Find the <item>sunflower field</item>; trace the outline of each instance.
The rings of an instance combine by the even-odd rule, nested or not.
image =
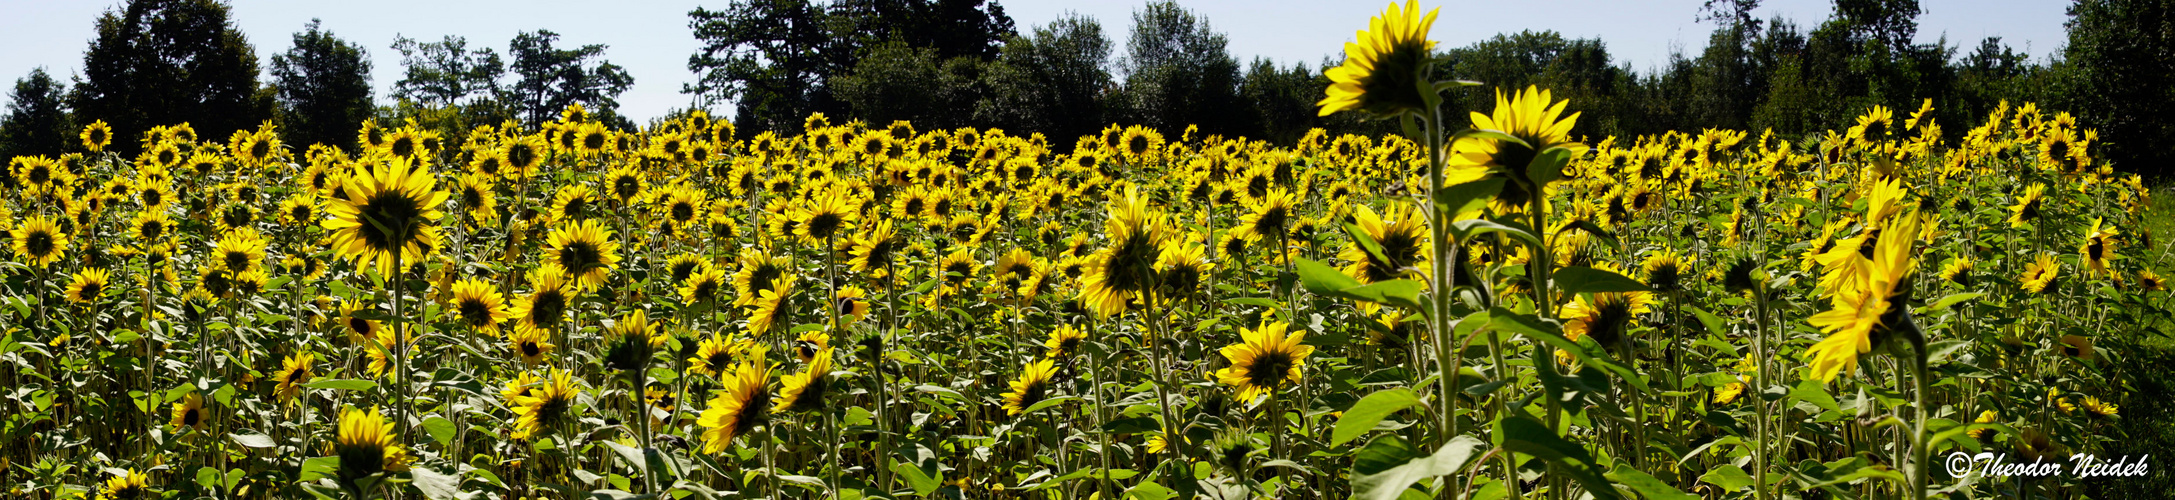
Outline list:
[[[1877,108],[1812,138],[1715,129],[1637,137],[1571,138],[1578,115],[1544,88],[1492,89],[1424,80],[1434,14],[1392,5],[1332,71],[1321,109],[1398,121],[1402,135],[1309,135],[1292,145],[1117,125],[1078,139],[808,118],[802,133],[738,136],[732,124],[695,112],[639,130],[609,130],[577,105],[537,130],[510,123],[447,134],[411,123],[362,123],[359,152],[286,143],[273,125],[210,139],[181,122],[122,139],[101,121],[81,130],[86,154],[12,158],[0,179],[0,389],[0,475],[9,498],[1739,498],[2076,497],[2086,485],[2078,475],[1958,474],[1946,456],[1991,453],[2010,463],[2062,462],[2119,448],[2131,385],[2122,358],[2169,333],[2169,301],[2151,189],[2092,155],[2096,131],[2067,114],[2008,104],[1976,123],[1936,124],[1929,111]],[[1449,92],[1494,92],[1496,106],[1458,119],[1437,111]],[[140,141],[141,155],[112,153],[114,141]]]

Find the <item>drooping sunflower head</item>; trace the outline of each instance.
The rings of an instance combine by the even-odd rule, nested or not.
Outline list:
[[[1024,366],[1020,376],[1010,383],[1010,391],[1004,394],[1003,408],[1007,411],[1008,416],[1018,416],[1031,407],[1047,398],[1056,372],[1055,359],[1046,358]]]
[[[704,410],[698,420],[698,424],[705,428],[702,437],[704,453],[717,454],[727,450],[735,438],[751,432],[767,412],[772,401],[772,395],[768,387],[769,370],[762,348],[753,348],[748,352],[731,377],[724,381],[725,391],[710,400],[708,408]]]
[[[1369,29],[1357,32],[1355,42],[1346,44],[1343,65],[1324,71],[1332,84],[1325,89],[1325,97],[1317,103],[1320,117],[1348,109],[1357,109],[1380,116],[1390,116],[1417,111],[1426,105],[1420,87],[1434,42],[1426,38],[1439,10],[1431,10],[1422,16],[1416,1],[1408,1],[1402,8],[1393,2],[1382,14],[1371,19]]]
[[[657,334],[649,319],[646,311],[638,309],[619,318],[607,329],[608,347],[603,361],[608,368],[624,371],[634,371],[642,369],[648,362],[665,337]]]
[[[1663,249],[1648,255],[1641,266],[1645,279],[1650,287],[1659,292],[1673,292],[1682,290],[1682,277],[1688,272],[1682,258],[1673,250]]]
[[[572,420],[575,400],[579,394],[579,389],[572,383],[572,373],[554,368],[526,395],[514,399],[514,412],[518,416],[512,436],[516,439],[531,439],[549,434]]]
[[[832,369],[834,348],[825,347],[810,356],[806,367],[800,372],[783,377],[775,411],[782,412],[805,411],[817,411],[823,409],[824,397],[829,387],[829,374]]]
[[[399,444],[394,427],[375,406],[367,411],[351,407],[342,409],[335,439],[327,445],[329,454],[340,458],[340,479],[352,486],[356,481],[374,474],[407,470],[412,458],[403,445]]]

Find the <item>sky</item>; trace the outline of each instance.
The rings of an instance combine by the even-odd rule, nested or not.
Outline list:
[[[560,46],[607,44],[604,58],[627,69],[635,85],[619,99],[622,113],[639,123],[690,103],[680,86],[695,79],[685,61],[701,47],[689,30],[687,12],[699,6],[722,10],[729,2],[681,0],[377,0],[371,1],[231,0],[235,24],[254,46],[262,66],[291,46],[291,37],[313,18],[322,19],[324,29],[367,48],[373,65],[372,81],[380,103],[390,100],[390,87],[400,76],[399,54],[389,47],[398,35],[431,42],[449,34],[467,37],[470,47],[490,46],[501,52],[518,32],[548,29],[560,34]],[[1430,36],[1442,47],[1461,47],[1505,32],[1556,30],[1568,38],[1602,38],[1616,63],[1644,73],[1663,64],[1673,51],[1695,56],[1703,50],[1714,24],[1695,21],[1703,0],[1458,0],[1422,2],[1423,8],[1442,8]],[[1213,30],[1227,34],[1230,54],[1244,61],[1263,56],[1285,66],[1301,62],[1313,67],[1340,50],[1388,3],[1376,0],[1180,0],[1181,5],[1206,17]],[[114,0],[0,0],[0,71],[0,78],[16,79],[41,66],[63,82],[80,73],[83,53],[94,36],[97,15],[122,4]],[[1965,56],[1986,36],[2000,36],[2009,45],[2041,61],[2059,51],[2065,40],[2066,0],[1921,0],[1918,41],[1926,44],[1944,37]],[[1132,16],[1147,0],[1052,1],[1048,0],[998,0],[1022,33],[1072,12],[1097,18],[1121,54]],[[1807,31],[1827,18],[1832,6],[1829,0],[1765,0],[1756,12],[1762,19],[1783,15]]]

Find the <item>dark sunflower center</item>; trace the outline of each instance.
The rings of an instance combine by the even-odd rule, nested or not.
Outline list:
[[[534,164],[537,157],[536,153],[532,147],[527,144],[517,144],[507,149],[506,153],[508,163],[518,168],[525,168]]]
[[[640,193],[640,187],[638,179],[632,176],[621,176],[615,180],[614,187],[615,194],[622,199],[631,198]]]
[[[462,318],[471,326],[482,326],[490,323],[490,306],[480,299],[472,298],[463,300],[459,303],[459,310]]]
[[[840,214],[829,212],[820,212],[811,217],[806,224],[811,236],[817,238],[828,238],[838,229],[842,221]]]
[[[103,284],[94,281],[84,283],[80,292],[80,296],[86,299],[95,298],[102,292]]]
[[[464,186],[462,192],[461,201],[462,205],[470,207],[477,207],[481,205],[483,197],[481,192],[473,186]]]
[[[394,141],[390,148],[393,155],[400,157],[408,157],[413,156],[417,148],[416,142],[412,139],[404,137]]]
[[[716,296],[718,289],[718,282],[706,279],[696,284],[694,296],[695,300],[700,301],[707,301]]]
[[[670,207],[669,212],[673,220],[680,222],[685,222],[691,220],[695,213],[694,207],[690,204],[683,201],[673,203]]]
[[[224,253],[224,260],[227,269],[237,271],[245,270],[249,263],[249,256],[246,252],[236,251],[229,251]]]
[[[53,234],[44,230],[35,230],[26,233],[24,245],[29,254],[34,257],[43,257],[50,254],[55,248]]]
[[[360,225],[356,228],[366,245],[377,251],[392,251],[413,240],[420,231],[415,221],[421,214],[420,203],[397,190],[385,190],[371,195],[359,209]]]
[[[606,138],[603,134],[597,133],[592,133],[583,136],[583,147],[592,150],[597,150],[603,148],[606,142]]]
[[[542,352],[540,345],[536,341],[530,340],[525,340],[519,345],[524,356],[529,357],[539,356]]]
[[[201,410],[192,408],[185,412],[184,415],[183,422],[185,426],[195,426],[201,421]]]
[[[1290,376],[1290,371],[1296,364],[1290,353],[1280,349],[1275,349],[1257,355],[1248,371],[1248,380],[1251,385],[1262,387],[1273,387]]]
[[[531,320],[539,325],[546,326],[556,325],[563,319],[567,298],[564,294],[556,290],[549,290],[540,293],[532,299],[531,312]]]

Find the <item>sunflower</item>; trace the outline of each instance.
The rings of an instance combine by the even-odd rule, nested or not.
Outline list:
[[[2142,291],[2165,291],[2169,289],[2167,280],[2166,280],[2151,270],[2147,269],[2140,269],[2137,274],[2137,279]]]
[[[361,264],[375,262],[379,274],[392,275],[396,269],[393,261],[419,262],[437,250],[440,237],[438,229],[433,223],[441,216],[439,210],[449,194],[436,190],[436,179],[428,170],[405,160],[396,159],[351,175],[342,185],[342,190],[331,199],[326,211],[330,218],[323,223],[336,256]]]
[[[42,215],[33,215],[11,230],[14,237],[13,248],[18,259],[41,268],[60,260],[64,256],[69,237],[67,233],[63,232],[54,220]]]
[[[794,227],[794,235],[814,241],[827,241],[844,230],[851,230],[858,219],[858,211],[852,208],[857,204],[845,190],[834,187],[812,196],[790,215],[796,223]]]
[[[729,276],[722,271],[704,264],[699,270],[695,271],[685,279],[680,281],[677,289],[683,301],[683,306],[691,306],[699,304],[711,304],[719,298],[720,294],[726,286],[725,281]]]
[[[703,208],[710,206],[703,191],[698,190],[687,184],[681,183],[673,186],[665,191],[656,210],[667,219],[676,224],[684,227],[695,223],[702,214]]]
[[[1683,291],[1682,278],[1688,271],[1683,258],[1672,250],[1664,249],[1649,254],[1640,266],[1647,284],[1656,291],[1665,293]]]
[[[724,381],[726,390],[710,400],[708,407],[700,415],[697,423],[706,429],[702,432],[703,452],[710,454],[724,453],[736,437],[749,433],[769,409],[771,394],[768,387],[769,369],[763,360],[764,354],[762,348],[754,348],[738,366],[731,378]]]
[[[1319,116],[1327,116],[1338,111],[1356,109],[1382,116],[1389,116],[1415,112],[1426,105],[1420,88],[1435,42],[1426,38],[1440,9],[1429,11],[1424,17],[1419,15],[1417,1],[1409,1],[1402,9],[1393,2],[1381,15],[1371,18],[1369,30],[1356,32],[1357,42],[1345,44],[1346,57],[1342,65],[1324,72],[1332,84],[1325,89],[1325,97],[1317,103]]]
[[[1640,315],[1649,313],[1656,302],[1652,292],[1640,291],[1625,292],[1599,292],[1586,296],[1576,297],[1572,303],[1564,306],[1560,313],[1565,322],[1563,329],[1566,337],[1576,340],[1582,337],[1591,336],[1601,345],[1607,348],[1620,348],[1633,321]],[[1617,270],[1605,263],[1599,263],[1594,268],[1620,274]]]
[[[2064,356],[2082,360],[2092,360],[2096,358],[2096,352],[2091,338],[2077,335],[2064,335],[2059,339],[2060,345],[2059,350]]]
[[[774,283],[773,287],[762,290],[753,304],[755,308],[747,320],[747,328],[752,335],[760,336],[781,326],[789,326],[789,311],[787,302],[794,290],[797,277],[789,274],[781,276]]]
[[[2105,402],[2093,396],[2084,395],[2079,402],[2079,405],[2085,409],[2093,416],[2103,418],[2114,418],[2119,416],[2119,407],[2116,403]]]
[[[240,227],[227,232],[216,242],[212,265],[222,270],[237,273],[260,269],[265,256],[268,243],[259,232],[252,228]]]
[[[532,289],[529,295],[518,300],[513,307],[513,316],[520,319],[525,323],[540,328],[554,328],[566,320],[566,314],[580,294],[580,290],[568,282],[563,270],[555,265],[541,265],[531,270],[527,277]]]
[[[1916,214],[1905,214],[1889,219],[1882,232],[1899,236],[1882,238],[1869,246],[1870,265],[1853,272],[1860,276],[1852,279],[1864,285],[1840,289],[1831,297],[1832,308],[1809,318],[1811,324],[1829,335],[1811,347],[1805,354],[1811,363],[1809,377],[1831,382],[1838,374],[1854,371],[1860,355],[1870,352],[1876,344],[1889,338],[1891,333],[1910,329],[1907,304],[1908,287],[1898,286],[1913,265],[1910,254],[1915,238],[1899,235],[1916,235],[1919,231]]]
[[[554,368],[549,371],[537,386],[531,388],[528,394],[513,398],[514,412],[517,416],[513,438],[526,440],[547,435],[564,424],[572,421],[573,405],[581,391],[572,384],[572,373]]]
[[[308,383],[314,376],[314,367],[315,355],[306,351],[286,356],[279,370],[273,374],[272,379],[276,384],[275,393],[282,402],[291,401],[300,394],[303,384]]]
[[[1247,212],[1242,214],[1238,226],[1242,232],[1256,239],[1266,238],[1272,240],[1284,237],[1292,221],[1298,217],[1293,213],[1300,200],[1291,191],[1278,187],[1273,187],[1266,190],[1263,196],[1247,203]]]
[[[78,136],[84,148],[94,153],[103,151],[112,141],[112,129],[104,120],[98,120],[93,123],[84,127]]]
[[[472,173],[459,176],[456,183],[455,200],[471,219],[486,225],[495,224],[498,217],[496,209],[497,203],[493,184],[487,176]]]
[[[781,279],[790,268],[790,261],[782,257],[771,257],[754,248],[744,248],[739,256],[740,268],[732,275],[736,296],[732,306],[751,306],[759,297],[760,292],[771,288]]]
[[[566,271],[576,284],[584,290],[595,290],[603,284],[609,271],[616,268],[620,258],[618,254],[619,244],[612,239],[613,233],[601,220],[592,219],[578,222],[568,222],[553,230],[547,241],[546,255],[549,262],[555,264]]]
[[[2027,264],[2025,270],[2019,280],[2021,286],[2024,291],[2035,294],[2042,293],[2053,288],[2053,284],[2059,276],[2061,269],[2060,263],[2056,260],[2052,254],[2041,254],[2032,262]]]
[[[1044,343],[1046,350],[1046,358],[1055,359],[1062,359],[1070,357],[1077,352],[1078,348],[1085,340],[1086,336],[1084,332],[1068,324],[1059,326],[1050,332],[1050,336]]]
[[[203,430],[209,417],[200,394],[192,392],[174,404],[171,414],[170,425],[180,430],[187,429]]]
[[[340,306],[342,328],[350,344],[359,344],[370,338],[375,338],[380,328],[378,321],[371,319],[366,319],[357,314],[365,311],[359,301],[344,301]]]
[[[582,220],[592,216],[592,211],[599,201],[595,192],[584,184],[570,184],[559,189],[555,194],[546,219],[555,222],[568,222]]]
[[[819,410],[823,408],[823,399],[829,385],[829,374],[832,368],[833,348],[825,348],[813,354],[802,372],[784,376],[780,380],[780,389],[774,412],[783,412]]]
[[[514,180],[525,179],[534,175],[542,162],[546,147],[540,137],[533,135],[521,135],[507,140],[502,146],[501,153],[505,158],[505,168],[502,172],[502,177]]]
[[[2019,228],[2038,219],[2044,210],[2044,194],[2046,187],[2042,184],[2033,184],[2017,197],[2016,203],[2010,207],[2011,215],[2009,219],[2011,226]]]
[[[841,287],[832,298],[831,304],[840,318],[840,327],[849,326],[867,317],[871,310],[866,291],[858,286]]]
[[[72,303],[84,304],[96,302],[108,288],[109,276],[106,270],[98,268],[87,268],[74,274],[66,291],[66,298]]]
[[[2102,274],[2119,281],[2120,275],[2109,270],[2108,263],[2117,258],[2117,237],[2120,233],[2111,225],[2104,224],[2103,219],[2095,217],[2091,226],[2085,233],[2085,241],[2079,248],[2079,253],[2093,273]]]
[[[538,327],[526,322],[515,324],[512,332],[507,337],[508,346],[514,355],[520,359],[525,365],[534,366],[542,363],[556,346],[545,339],[545,332]]]
[[[1055,359],[1046,358],[1026,365],[1018,378],[1010,382],[1010,390],[1003,395],[1004,400],[1003,407],[1009,416],[1018,416],[1034,405],[1046,399],[1053,383],[1053,379],[1056,373]]]
[[[1586,145],[1570,140],[1569,133],[1581,113],[1564,114],[1568,101],[1554,101],[1550,91],[1531,86],[1508,97],[1498,88],[1493,115],[1470,112],[1473,128],[1499,131],[1523,141],[1525,145],[1493,139],[1470,137],[1458,139],[1453,146],[1444,185],[1456,185],[1501,173],[1514,181],[1505,185],[1496,200],[1504,205],[1521,206],[1540,195],[1549,179],[1531,177],[1541,173],[1532,171],[1527,167],[1543,153],[1557,147],[1566,148],[1574,159],[1586,150]]]
[[[131,469],[121,474],[105,480],[98,492],[97,500],[119,500],[146,499],[151,498],[155,495],[149,490],[148,475],[138,471]],[[98,124],[103,125],[102,120]]]
[[[506,321],[511,314],[504,297],[492,283],[476,278],[465,278],[452,285],[453,307],[459,321],[473,329],[481,331],[490,329]]]
[[[1200,290],[1214,265],[1207,260],[1205,246],[1199,243],[1201,238],[1185,238],[1164,246],[1154,264],[1158,293],[1176,297],[1190,297]]]
[[[416,337],[402,334],[406,339],[397,338],[395,330],[389,329],[379,329],[376,334],[374,341],[367,346],[367,355],[369,359],[368,369],[373,376],[383,376],[395,367],[396,355],[412,359],[415,355],[415,344],[419,341]],[[402,340],[406,341],[405,345],[401,345]]]
[[[747,343],[736,340],[723,333],[714,333],[700,342],[694,356],[687,359],[689,369],[695,372],[714,377],[722,377],[732,370],[736,358],[748,347]]]
[[[404,446],[399,444],[394,425],[385,418],[376,406],[366,411],[348,407],[342,409],[334,441],[327,444],[328,454],[339,457],[341,480],[351,485],[356,481],[375,474],[408,470],[413,458]]]
[[[1969,257],[1960,255],[1949,260],[1940,268],[1939,277],[1944,281],[1967,287],[1973,284],[1973,273],[1975,269],[1975,264]]]
[[[646,310],[637,309],[616,319],[606,330],[606,352],[602,361],[606,367],[623,371],[638,371],[647,364],[667,337],[658,334],[650,321]]]
[[[1113,200],[1108,209],[1105,231],[1110,243],[1089,257],[1085,272],[1080,279],[1079,299],[1098,316],[1107,317],[1124,311],[1137,293],[1147,289],[1154,276],[1154,259],[1162,253],[1161,246],[1168,237],[1168,223],[1161,214],[1151,213],[1148,201],[1136,188],[1128,187],[1125,194]]]
[[[1279,385],[1299,382],[1308,356],[1314,351],[1314,347],[1302,344],[1306,333],[1302,331],[1286,336],[1287,323],[1271,322],[1265,319],[1259,328],[1242,330],[1242,343],[1226,346],[1220,352],[1232,365],[1214,373],[1221,383],[1238,387],[1240,400],[1251,401],[1261,395],[1272,394]]]
[[[1337,256],[1351,263],[1341,270],[1346,274],[1352,276],[1363,284],[1398,279],[1412,273],[1426,274],[1430,266],[1424,260],[1431,247],[1426,237],[1424,220],[1403,205],[1394,205],[1389,209],[1388,220],[1369,207],[1361,205],[1353,215],[1357,225],[1364,235],[1374,242],[1379,254],[1363,247],[1358,241],[1348,242]]]

